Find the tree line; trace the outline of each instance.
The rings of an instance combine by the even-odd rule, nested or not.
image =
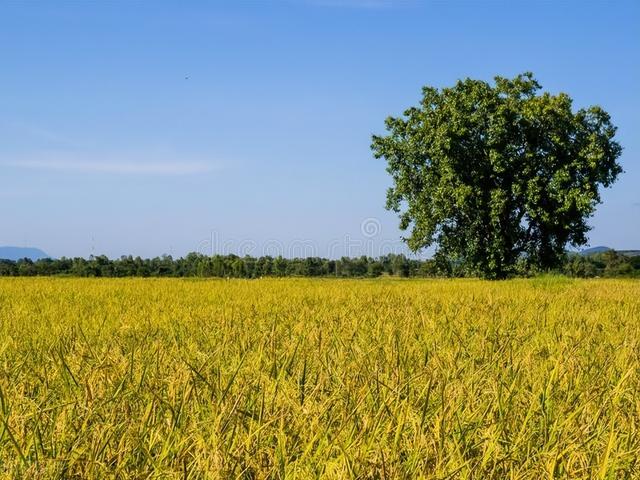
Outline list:
[[[190,277],[249,278],[272,277],[322,277],[371,278],[383,276],[408,277],[460,277],[475,276],[463,262],[444,262],[439,259],[413,259],[401,254],[391,254],[376,258],[367,257],[331,259],[316,257],[298,258],[237,256],[232,254],[209,256],[197,253],[190,253],[184,257],[174,258],[168,255],[145,259],[140,257],[123,256],[118,259],[111,259],[103,255],[98,256],[54,259],[48,258],[35,261],[26,258],[17,261],[0,260],[0,276],[65,276],[88,277]],[[584,256],[574,254],[565,256],[565,261],[561,267],[547,272],[582,278],[599,277],[640,277],[640,256],[631,257],[612,250],[603,253]],[[524,261],[521,270],[513,276],[529,276],[544,272],[527,269]]]
[[[84,277],[204,277],[257,278],[266,276],[283,277],[295,276],[314,277],[377,277],[385,274],[402,277],[425,276],[438,274],[432,261],[411,259],[403,255],[391,254],[375,259],[369,257],[330,259],[317,257],[299,258],[238,256],[233,254],[209,256],[197,253],[190,253],[184,257],[177,258],[167,255],[146,259],[139,257],[123,256],[118,259],[110,259],[104,255],[92,256],[87,259],[81,257],[37,260],[23,259],[16,261],[0,260],[0,275],[11,276],[64,275]]]
[[[606,277],[631,277],[640,278],[640,255],[632,256],[622,254],[614,250],[609,250],[602,253],[592,254],[587,256],[575,255],[568,257],[563,268],[563,273],[569,276],[581,278]]]

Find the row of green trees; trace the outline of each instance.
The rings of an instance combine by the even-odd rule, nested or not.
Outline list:
[[[36,261],[25,259],[16,261],[0,260],[0,276],[41,276],[62,275],[84,277],[211,277],[256,278],[268,276],[281,277],[298,276],[303,277],[348,277],[352,278],[377,277],[384,275],[403,277],[461,277],[473,275],[462,263],[457,264],[407,258],[403,255],[392,254],[377,258],[368,257],[332,259],[314,257],[290,259],[266,256],[257,258],[248,256],[224,255],[207,256],[196,253],[191,253],[184,257],[175,259],[168,255],[149,259],[139,257],[125,256],[118,259],[110,259],[104,255],[81,258],[44,259]],[[563,266],[553,272],[575,277],[640,277],[640,256],[630,257],[611,250],[603,253],[588,256],[572,255],[566,257]],[[522,270],[521,275],[531,275],[537,272]]]
[[[87,277],[223,277],[246,278],[297,276],[377,277],[384,274],[403,277],[418,276],[433,276],[439,273],[433,261],[410,259],[403,255],[388,255],[375,259],[368,257],[350,258],[344,257],[337,260],[315,257],[286,259],[288,258],[265,256],[257,258],[248,256],[224,255],[207,256],[196,253],[191,253],[184,257],[175,259],[168,255],[149,259],[139,257],[125,256],[118,259],[110,259],[104,255],[87,258],[76,258],[44,259],[36,261],[25,259],[15,262],[7,260],[0,260],[0,275],[10,276],[65,275]]]
[[[633,277],[640,278],[640,256],[630,256],[622,254],[613,250],[587,256],[576,255],[569,258],[564,267],[563,272],[570,276],[583,278],[602,277]]]

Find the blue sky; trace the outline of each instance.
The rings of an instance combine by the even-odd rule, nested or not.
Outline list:
[[[612,189],[604,191],[604,201],[592,221],[591,244],[640,249],[640,92],[640,2],[437,2],[366,0],[294,0],[275,2],[2,2],[0,15],[0,245],[37,246],[56,256],[184,254],[189,251],[281,252],[327,255],[374,253],[397,247],[400,235],[395,214],[383,210],[388,180],[383,161],[373,159],[369,147],[371,133],[382,133],[384,118],[418,102],[422,85],[446,86],[466,76],[489,80],[495,75],[512,76],[530,69],[549,92],[568,91],[578,108],[598,103],[611,113],[624,149],[621,161],[626,172]]]

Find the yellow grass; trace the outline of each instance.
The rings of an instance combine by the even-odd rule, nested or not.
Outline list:
[[[321,280],[299,279],[226,280],[130,279],[5,279],[0,279],[0,478],[178,478],[317,478],[586,479],[640,478],[640,283],[631,281],[539,279],[489,283],[475,280]]]

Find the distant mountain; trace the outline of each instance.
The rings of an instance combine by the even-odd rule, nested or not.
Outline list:
[[[587,256],[595,254],[603,253],[607,251],[612,250],[610,247],[604,246],[597,246],[589,248],[583,250],[579,252],[580,255]]]
[[[598,246],[592,247],[578,252],[579,255],[584,256],[588,256],[603,253],[614,249],[604,246]],[[640,250],[617,250],[618,254],[630,257],[640,256]]]
[[[20,259],[27,258],[35,261],[36,260],[46,258],[50,258],[48,254],[38,248],[24,247],[0,246],[0,259],[4,259],[16,261]]]

